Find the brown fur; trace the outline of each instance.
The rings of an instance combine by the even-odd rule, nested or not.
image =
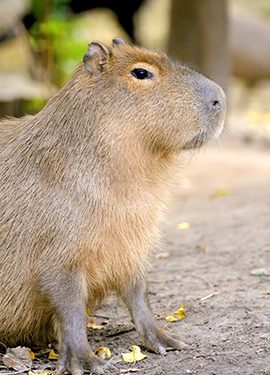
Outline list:
[[[82,302],[81,312],[88,306],[92,309],[96,303],[102,301],[107,294],[113,291],[126,300],[143,277],[150,252],[159,238],[158,222],[168,200],[170,183],[176,164],[176,157],[182,149],[195,146],[213,137],[221,129],[225,108],[225,99],[221,89],[210,80],[170,59],[166,55],[131,46],[114,45],[108,49],[110,56],[101,62],[95,60],[101,47],[96,44],[97,54],[91,52],[94,57],[89,63],[91,71],[86,69],[87,59],[79,67],[67,84],[59,91],[37,115],[3,120],[0,125],[1,173],[0,199],[1,215],[0,240],[0,340],[8,345],[27,344],[38,344],[51,341],[56,335],[64,347],[63,329],[65,320],[75,307],[75,298]],[[214,112],[205,109],[205,98],[212,90],[221,104],[221,110]],[[139,66],[154,73],[154,78],[142,80],[133,77],[129,72]]]

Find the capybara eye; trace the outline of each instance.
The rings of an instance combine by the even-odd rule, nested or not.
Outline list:
[[[149,79],[153,77],[153,74],[150,72],[142,68],[137,68],[133,70],[132,69],[131,73],[134,77],[141,80],[144,79]]]

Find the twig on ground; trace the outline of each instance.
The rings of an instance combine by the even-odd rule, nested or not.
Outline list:
[[[204,301],[214,296],[220,294],[217,292],[213,292],[215,293],[212,293],[208,295],[207,296],[200,299],[200,301]]]

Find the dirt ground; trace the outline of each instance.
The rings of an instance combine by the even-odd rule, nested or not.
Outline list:
[[[148,275],[150,298],[153,311],[157,317],[167,315],[176,311],[183,303],[187,317],[177,322],[168,323],[163,318],[158,322],[169,331],[181,335],[194,346],[190,351],[169,351],[166,356],[159,356],[146,350],[135,330],[116,334],[112,333],[130,320],[127,310],[113,298],[92,317],[96,323],[106,320],[108,324],[101,330],[88,329],[89,340],[94,350],[101,346],[109,348],[113,354],[110,361],[117,369],[112,374],[119,374],[120,370],[139,369],[138,374],[156,375],[163,374],[247,374],[270,374],[270,295],[266,291],[270,289],[270,276],[251,276],[251,270],[270,267],[270,145],[267,141],[264,145],[237,141],[232,135],[219,141],[219,146],[213,144],[193,158],[186,167],[180,170],[182,188],[177,190],[172,210],[166,215],[166,222],[164,226],[164,242],[157,253],[169,252],[170,256],[166,258],[155,258]],[[128,352],[130,345],[138,345],[148,357],[132,366],[122,360],[121,353]],[[44,358],[41,352],[35,351],[36,356],[42,361],[34,361],[35,366],[44,363]],[[184,230],[178,230],[176,225],[187,221],[191,226]],[[223,188],[228,195],[215,198],[213,193]]]

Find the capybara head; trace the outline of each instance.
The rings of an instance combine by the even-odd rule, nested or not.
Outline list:
[[[85,79],[91,78],[96,90],[101,90],[100,95],[104,98],[102,110],[106,109],[114,115],[114,120],[124,126],[127,133],[131,129],[146,147],[155,152],[168,152],[200,146],[210,139],[219,136],[223,126],[226,104],[225,94],[217,84],[195,71],[170,58],[162,53],[158,53],[141,48],[124,45],[117,38],[109,49],[98,43],[91,43],[88,51],[84,57],[86,72]]]

